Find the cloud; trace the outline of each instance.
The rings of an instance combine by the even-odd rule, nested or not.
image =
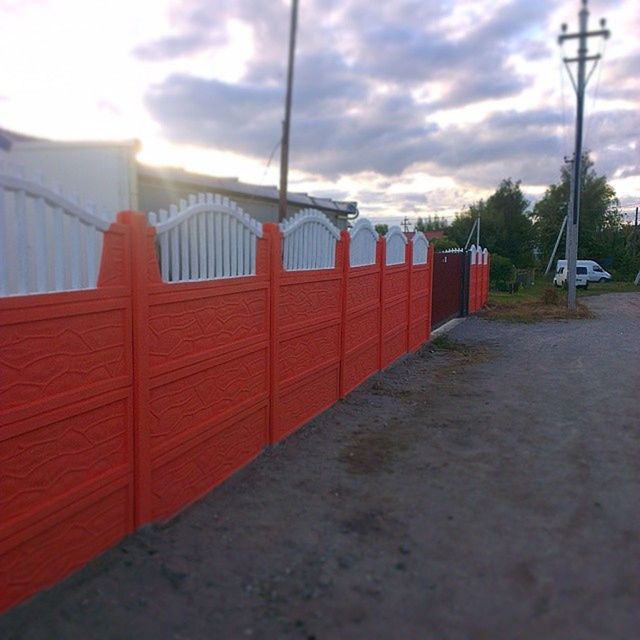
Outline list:
[[[436,125],[435,113],[521,95],[533,84],[529,73],[512,65],[515,52],[537,62],[548,56],[551,47],[539,37],[557,4],[550,1],[504,0],[498,3],[481,0],[471,3],[409,0],[391,3],[372,3],[368,0],[307,0],[301,8],[294,84],[291,167],[326,181],[370,171],[391,180],[409,171],[422,170],[436,176],[453,176],[459,184],[481,188],[496,184],[508,174],[535,186],[555,181],[562,158],[563,117],[559,108],[534,103],[528,108],[493,110],[478,122]],[[229,20],[238,20],[252,28],[254,53],[240,82],[233,83],[176,72],[150,88],[144,100],[148,110],[170,141],[231,151],[265,161],[280,136],[283,115],[285,67],[289,3],[258,0],[185,0],[176,7],[173,32],[139,47],[135,54],[149,61],[171,60],[225,44]],[[593,122],[602,151],[598,162],[610,173],[636,170],[638,153],[624,141],[637,140],[638,122],[635,114],[617,109],[600,114]],[[627,78],[637,62],[628,56],[609,72],[617,78]],[[627,79],[623,88],[633,96],[636,85]]]

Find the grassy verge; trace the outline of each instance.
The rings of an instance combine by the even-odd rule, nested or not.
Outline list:
[[[490,291],[488,307],[478,314],[487,319],[527,323],[551,320],[586,319],[593,317],[589,309],[578,301],[578,308],[576,313],[570,313],[566,307],[566,291],[553,287],[551,278],[539,277],[533,286],[521,289],[515,294]],[[612,282],[608,283],[591,283],[588,289],[578,289],[578,299],[609,293],[640,291],[640,289],[629,282]]]

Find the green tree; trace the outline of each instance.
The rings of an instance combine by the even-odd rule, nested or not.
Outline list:
[[[433,216],[429,215],[424,220],[422,217],[418,217],[415,226],[415,231],[419,231],[424,232],[430,231],[443,230],[447,228],[446,220],[441,219],[438,215]]]
[[[580,210],[579,231],[578,258],[602,261],[621,261],[626,250],[626,244],[623,231],[623,218],[615,191],[604,176],[598,176],[588,155],[584,155],[582,164],[584,168]],[[550,256],[568,206],[571,177],[569,166],[562,166],[560,183],[550,185],[543,197],[534,207],[533,216],[537,241],[543,257]],[[565,243],[560,242],[557,257],[564,257]]]
[[[455,219],[447,231],[447,235],[463,247],[476,218],[480,217],[481,225],[480,244],[491,252],[499,254],[509,259],[518,267],[528,267],[534,265],[533,250],[535,237],[532,222],[527,212],[529,204],[521,191],[520,182],[510,178],[502,181],[497,190],[486,200],[480,200],[456,215]]]
[[[375,230],[379,235],[384,236],[388,231],[388,226],[389,225],[380,223],[381,224],[377,224],[374,226]]]

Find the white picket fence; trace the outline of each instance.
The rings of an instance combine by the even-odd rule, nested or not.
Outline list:
[[[283,267],[288,271],[294,271],[318,269],[331,269],[335,267],[336,251],[336,244],[340,237],[340,232],[329,220],[325,215],[315,209],[306,209],[297,213],[292,217],[281,222],[279,226],[283,236],[282,247],[282,253]]]
[[[7,163],[0,162],[0,295],[7,296],[96,288],[99,272],[104,233],[109,227],[113,216],[98,212],[94,206],[83,204],[77,196],[65,196],[57,185],[47,185],[39,173],[29,177],[23,168]]]
[[[247,214],[234,202],[217,194],[202,193],[181,201],[180,205],[148,214],[148,222],[156,228],[158,254],[161,274],[164,282],[185,282],[256,275],[257,239],[263,236],[262,225]]]
[[[412,239],[413,249],[413,265],[420,265],[427,264],[429,244],[428,240],[423,232],[415,232],[415,233]]]
[[[386,266],[401,264],[405,263],[405,248],[408,242],[406,235],[398,225],[394,225],[390,227],[385,235],[386,249]]]
[[[350,266],[353,267],[373,265],[376,261],[376,249],[379,236],[370,220],[362,218],[360,218],[355,223],[350,231]]]

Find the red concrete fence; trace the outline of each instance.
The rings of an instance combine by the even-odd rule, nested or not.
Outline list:
[[[161,212],[150,226],[142,214],[123,211],[105,233],[96,289],[0,297],[0,465],[0,611],[64,577],[144,523],[168,519],[257,456],[263,448],[286,437],[378,371],[430,338],[433,251],[422,235],[410,241],[396,228],[380,239],[367,221],[358,222],[356,233],[339,233],[315,214],[299,217],[287,225],[259,225],[227,202],[202,199],[171,215]],[[485,301],[487,264],[475,269],[471,285],[476,307]],[[234,242],[238,250],[213,252],[202,240],[205,233],[219,243]],[[222,224],[213,214],[225,213]]]

